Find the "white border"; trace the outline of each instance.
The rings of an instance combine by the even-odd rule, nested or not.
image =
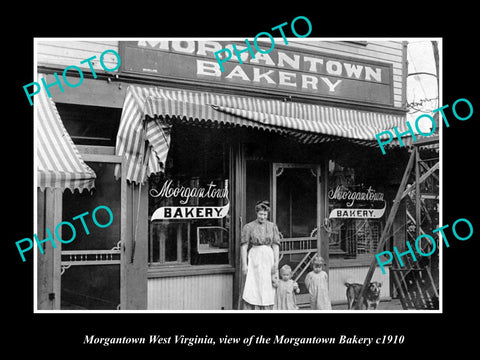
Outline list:
[[[287,316],[306,314],[326,314],[330,313],[347,314],[362,314],[366,313],[373,314],[391,313],[404,314],[436,314],[443,313],[443,242],[439,241],[439,289],[439,310],[378,310],[374,311],[360,310],[325,310],[321,311],[315,310],[282,311],[276,310],[253,311],[245,310],[37,310],[37,255],[38,251],[34,251],[33,309],[33,313],[60,313],[64,314],[77,313],[81,314],[96,313],[130,314],[134,313],[145,314],[166,313],[189,314],[201,313],[214,314],[243,314],[247,313],[260,314],[283,314]],[[437,41],[439,49],[439,107],[443,102],[443,38],[439,37],[336,37],[323,38],[319,37],[307,38],[286,38],[293,43],[307,43],[311,41],[414,41]],[[49,41],[120,41],[143,40],[201,40],[224,41],[244,41],[245,37],[181,37],[177,38],[151,37],[79,37],[67,38],[47,37],[43,38],[35,37],[33,46],[34,54],[33,72],[34,78],[38,80],[37,67],[37,58],[38,42]],[[36,103],[34,103],[34,159],[33,163],[34,183],[33,193],[34,197],[34,222],[33,227],[35,235],[37,232],[37,164],[36,149],[38,144],[37,137],[37,118]],[[440,150],[439,189],[439,227],[443,226],[443,153],[442,149],[443,139],[443,125],[439,132],[440,139],[439,146]],[[284,39],[275,37],[275,41]]]

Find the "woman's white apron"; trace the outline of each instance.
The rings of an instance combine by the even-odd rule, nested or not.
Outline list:
[[[271,271],[274,264],[274,254],[271,246],[263,245],[258,246],[254,246],[249,250],[248,257],[248,269],[242,298],[250,304],[264,306],[273,305],[274,303],[275,290],[272,284],[272,276]]]

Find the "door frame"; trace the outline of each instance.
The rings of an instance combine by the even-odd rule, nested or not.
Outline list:
[[[77,145],[82,160],[86,162],[92,162],[118,164],[121,166],[121,178],[118,180],[121,181],[120,190],[121,195],[120,216],[120,232],[119,247],[120,261],[119,265],[120,269],[120,296],[119,309],[124,309],[126,304],[126,259],[125,252],[126,228],[127,224],[126,217],[126,206],[127,186],[125,178],[125,164],[123,156],[114,155],[115,147],[97,146]],[[61,310],[61,276],[63,269],[61,260],[62,248],[61,241],[57,245],[57,253],[59,258],[58,265],[54,272],[54,288],[58,289],[58,299],[55,303],[55,310]],[[57,215],[55,217],[61,219],[62,215],[63,196],[61,192],[57,192],[57,205],[54,210]],[[61,237],[61,228],[59,234]]]
[[[60,289],[61,253],[51,246],[45,243],[41,243],[43,254],[38,247],[34,254],[34,259],[37,269],[36,284],[37,294],[35,310],[60,310],[61,293]],[[62,189],[57,189],[47,188],[42,191],[37,187],[37,210],[36,233],[39,238],[46,239],[46,229],[54,229],[58,223],[62,222]]]
[[[286,168],[313,169],[317,170],[316,171],[317,199],[317,210],[316,217],[317,229],[316,233],[317,243],[317,252],[321,254],[323,252],[321,240],[322,220],[324,212],[322,198],[323,191],[322,184],[322,166],[319,164],[309,164],[291,163],[273,162],[271,168],[271,177],[270,175],[271,184],[270,188],[272,189],[270,196],[271,197],[270,201],[272,205],[271,209],[272,215],[272,221],[276,223],[277,207],[277,178],[282,173],[278,174],[278,170]]]

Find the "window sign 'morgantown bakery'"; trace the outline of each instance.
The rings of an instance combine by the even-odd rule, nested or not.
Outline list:
[[[371,186],[364,191],[352,191],[344,186],[338,186],[334,189],[330,189],[328,192],[328,197],[334,206],[340,206],[331,210],[329,218],[381,218],[385,212],[386,204],[383,193],[376,192]]]
[[[163,185],[160,191],[153,189],[150,190],[150,195],[154,197],[181,197],[180,204],[184,204],[188,203],[190,198],[203,198],[220,199],[225,198],[228,203],[224,206],[167,206],[156,209],[151,218],[151,221],[169,219],[185,219],[222,218],[226,216],[229,210],[228,193],[228,186],[226,180],[225,188],[221,189],[216,189],[217,185],[211,182],[205,187],[182,187],[171,188],[172,180],[167,180]]]
[[[151,188],[149,193],[152,198],[159,198],[161,206],[156,208],[150,218],[152,225],[157,224],[157,238],[164,238],[167,242],[169,237],[177,238],[177,234],[182,232],[181,228],[187,226],[184,231],[188,232],[188,236],[194,237],[195,251],[200,254],[228,253],[229,241],[229,231],[228,227],[230,203],[228,196],[228,179],[220,182],[208,181],[201,185],[199,180],[188,181],[190,186],[185,186],[177,181],[175,186],[172,186],[173,180],[169,179],[164,181],[160,189]]]
[[[224,48],[232,50],[232,41],[196,41],[192,40],[172,41],[134,41],[120,42],[120,53],[122,60],[122,73],[142,74],[146,76],[178,81],[183,79],[187,82],[195,81],[200,84],[217,86],[233,89],[243,88],[249,90],[275,92],[286,95],[296,94],[317,99],[321,98],[336,101],[366,103],[373,105],[392,108],[393,104],[393,74],[391,64],[331,54],[311,53],[307,50],[279,47],[268,54],[257,52],[253,58],[247,51],[241,54],[242,63],[235,57],[223,64],[226,71],[221,71],[216,59],[214,53]],[[236,47],[242,49],[247,47],[239,42]],[[270,44],[263,46],[268,48]]]

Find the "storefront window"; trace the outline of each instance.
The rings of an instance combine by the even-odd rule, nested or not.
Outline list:
[[[115,146],[116,135],[118,130],[121,113],[121,109],[104,107],[70,104],[56,103],[56,106],[65,127],[75,144],[86,145]]]
[[[229,264],[230,240],[229,166],[228,145],[222,142],[225,137],[220,134],[221,130],[204,129],[178,125],[172,129],[171,144],[164,173],[152,175],[149,180],[149,264],[159,266],[225,264]]]
[[[375,254],[382,230],[386,204],[384,198],[384,194],[368,185],[356,183],[355,170],[330,161],[329,165],[328,182],[329,186],[327,194],[329,202],[328,210],[327,231],[329,238],[329,254],[350,258],[354,258],[363,255]]]

